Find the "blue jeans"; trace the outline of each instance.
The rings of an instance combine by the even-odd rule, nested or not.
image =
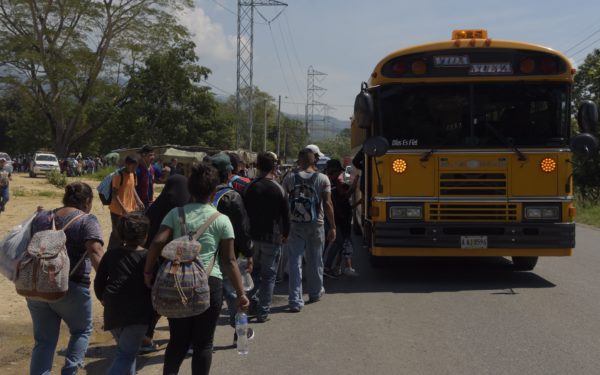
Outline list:
[[[253,254],[254,266],[252,276],[255,287],[252,293],[252,301],[256,304],[258,317],[260,319],[266,319],[270,311],[274,287],[277,274],[278,265],[281,255],[281,245],[265,242],[254,241],[254,256]]]
[[[4,210],[4,208],[6,204],[9,200],[9,187],[8,185],[4,187],[0,187],[0,211]]]
[[[117,343],[117,348],[116,355],[110,367],[107,372],[107,375],[136,375],[136,356],[139,350],[148,327],[148,325],[140,324],[136,325],[131,325],[114,329],[111,332]]]
[[[235,327],[235,316],[237,313],[237,294],[229,278],[224,275],[223,278],[223,295],[226,301],[227,306],[229,315],[229,323],[231,327]]]
[[[35,343],[32,353],[30,368],[30,375],[46,375],[51,373],[54,354],[59,336],[61,320],[65,322],[71,334],[65,356],[65,363],[61,371],[61,375],[76,374],[79,368],[83,368],[85,355],[92,330],[92,302],[89,287],[69,281],[69,289],[67,294],[61,301],[49,303],[27,299],[27,304],[32,318]]]
[[[291,307],[302,307],[304,304],[302,286],[302,258],[305,257],[306,261],[306,270],[305,275],[307,279],[307,291],[311,299],[319,298],[323,290],[323,259],[322,255],[324,240],[324,229],[323,224],[316,224],[292,223],[290,233],[287,244],[288,246],[288,259],[289,291],[288,302]]]

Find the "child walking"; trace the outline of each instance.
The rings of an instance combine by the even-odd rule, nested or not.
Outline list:
[[[104,306],[104,330],[110,330],[117,343],[117,349],[115,357],[106,374],[110,375],[136,375],[136,355],[139,350],[148,327],[153,318],[151,299],[151,291],[144,283],[144,269],[147,251],[142,245],[146,242],[149,226],[149,219],[141,213],[129,213],[121,217],[117,226],[118,233],[125,245],[106,253],[100,263],[94,283],[94,290],[97,297]]]

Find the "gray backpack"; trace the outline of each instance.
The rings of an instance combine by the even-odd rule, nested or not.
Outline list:
[[[210,294],[208,279],[216,260],[218,249],[207,269],[198,257],[203,246],[197,240],[221,214],[216,212],[205,221],[195,234],[188,233],[185,218],[183,207],[178,208],[181,232],[181,236],[170,241],[163,249],[161,254],[165,259],[158,272],[152,290],[152,301],[154,309],[161,315],[170,318],[184,318],[198,315],[206,311],[210,306]]]
[[[30,299],[48,302],[55,302],[61,299],[67,294],[70,275],[78,268],[85,259],[85,254],[80,260],[69,274],[70,263],[66,247],[66,235],[64,231],[75,221],[87,214],[81,214],[72,219],[61,229],[57,230],[55,226],[55,217],[52,213],[52,229],[37,232],[32,236],[27,247],[27,252],[18,265],[15,283],[17,293]]]

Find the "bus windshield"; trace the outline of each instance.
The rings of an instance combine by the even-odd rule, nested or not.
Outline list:
[[[379,100],[379,127],[381,134],[388,139],[392,148],[531,147],[566,146],[569,132],[568,109],[568,86],[563,84],[536,84],[504,83],[498,84],[409,85],[394,85],[381,87],[377,93]]]

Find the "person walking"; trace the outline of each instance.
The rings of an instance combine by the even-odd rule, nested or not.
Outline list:
[[[12,179],[12,172],[10,168],[7,164],[6,158],[0,156],[0,213],[5,211],[6,203],[10,200],[9,187],[10,182]]]
[[[136,191],[136,182],[138,182],[135,173],[138,164],[136,159],[130,155],[125,158],[125,167],[113,175],[111,183],[112,193],[111,197],[111,202],[109,206],[112,228],[107,248],[109,250],[122,245],[122,240],[119,236],[117,228],[119,220],[125,214],[136,211],[140,211],[144,209],[144,204],[140,199]]]
[[[282,246],[287,240],[290,228],[289,208],[285,192],[276,179],[276,156],[271,152],[260,152],[257,157],[258,177],[252,181],[246,190],[245,203],[250,221],[250,231],[254,246],[254,269],[252,273],[255,288],[252,292],[252,304],[257,312],[257,322],[262,323],[268,320],[277,273],[278,266],[281,256]]]
[[[41,210],[32,221],[32,235],[40,231],[51,229],[53,220],[58,228],[64,228],[67,252],[70,262],[70,272],[68,292],[64,298],[55,302],[44,302],[27,298],[27,304],[33,323],[33,334],[35,342],[31,356],[30,375],[51,374],[54,355],[60,332],[61,320],[69,327],[70,337],[65,353],[65,362],[61,371],[62,375],[76,374],[79,368],[83,367],[84,359],[92,329],[92,301],[89,288],[91,267],[97,270],[103,254],[102,230],[96,217],[90,213],[92,206],[93,192],[90,186],[82,182],[73,182],[66,186],[63,198],[63,207],[49,211]],[[83,256],[85,261],[80,262]]]
[[[104,330],[110,331],[117,343],[116,355],[107,371],[107,375],[136,375],[136,356],[139,350],[148,327],[153,319],[153,313],[150,290],[144,283],[143,271],[145,264],[147,251],[143,246],[148,235],[149,219],[140,212],[126,214],[120,218],[117,229],[124,245],[109,252],[102,258],[94,282],[94,288],[95,294],[104,307]]]
[[[231,280],[237,294],[238,309],[243,310],[247,309],[249,302],[244,292],[234,250],[234,233],[230,220],[224,214],[212,222],[198,240],[202,246],[199,258],[205,266],[218,257],[219,261],[215,261],[209,277],[210,297],[210,307],[204,312],[198,315],[186,318],[169,318],[170,339],[165,353],[163,375],[177,374],[189,348],[193,347],[192,368],[192,375],[208,374],[211,366],[214,334],[222,303],[222,270]],[[217,211],[211,203],[219,181],[217,170],[209,164],[203,163],[193,168],[187,185],[193,201],[184,206],[185,222],[188,230],[193,234]],[[173,209],[166,216],[150,247],[144,271],[145,284],[150,287],[157,259],[167,242],[182,235],[178,209]]]
[[[283,188],[289,196],[289,202],[291,218],[291,227],[287,245],[288,255],[289,291],[288,301],[290,312],[300,312],[304,305],[302,285],[302,258],[306,258],[306,266],[307,290],[310,303],[319,301],[325,291],[323,287],[323,259],[322,255],[325,236],[323,224],[325,214],[331,224],[335,223],[331,195],[331,186],[328,178],[316,168],[317,155],[308,147],[300,151],[298,155],[298,162],[299,170],[289,174],[283,181]],[[327,234],[327,241],[334,241],[336,236],[336,226],[332,224]]]
[[[136,190],[139,197],[145,208],[148,208],[153,201],[154,187],[154,182],[160,177],[154,167],[154,161],[155,155],[152,147],[148,145],[144,145],[139,151],[140,157],[137,169],[136,168],[137,181]]]
[[[335,241],[329,243],[325,254],[324,271],[324,275],[331,278],[335,278],[342,274],[341,265],[342,257],[344,261],[344,267],[343,274],[347,276],[358,276],[358,274],[352,266],[353,247],[351,241],[351,232],[352,210],[350,203],[350,197],[353,193],[352,189],[343,179],[343,168],[339,160],[335,159],[327,160],[326,167],[326,174],[330,180],[332,193],[331,195],[334,208],[335,226],[337,229]],[[325,227],[330,226],[329,222],[326,222]]]
[[[243,163],[240,158],[236,153],[230,152],[228,154],[232,168],[233,168],[231,174],[229,181],[229,186],[243,196],[245,192],[246,187],[250,184],[251,180],[249,178],[242,175],[241,170]]]
[[[151,206],[144,212],[149,220],[149,226],[148,237],[144,247],[149,248],[153,239],[158,232],[161,224],[168,212],[177,207],[181,207],[190,202],[190,195],[188,189],[188,179],[182,175],[175,175],[168,178],[166,182],[163,190]],[[153,340],[156,326],[161,316],[151,308],[153,312],[153,319],[149,326],[139,352],[146,353],[158,350],[158,346]]]
[[[233,227],[235,237],[234,246],[236,257],[240,254],[247,258],[246,268],[244,272],[251,273],[253,268],[253,245],[250,235],[250,224],[242,196],[227,183],[231,180],[233,167],[227,154],[220,153],[211,157],[210,161],[213,167],[217,169],[219,175],[220,183],[217,187],[213,205],[220,212],[227,216],[230,220]],[[228,308],[230,325],[235,328],[235,316],[237,312],[236,299],[237,301],[237,295],[236,291],[228,277],[223,278],[224,295]],[[248,327],[248,339],[254,338],[254,330]],[[237,333],[234,333],[234,342],[237,342]]]

